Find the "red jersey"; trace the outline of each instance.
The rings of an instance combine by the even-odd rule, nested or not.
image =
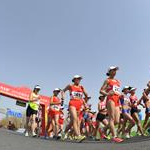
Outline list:
[[[82,86],[78,86],[72,85],[70,86],[71,90],[70,88],[70,93],[71,99],[78,99],[76,100],[80,99],[78,100],[83,99],[83,90],[84,90]]]
[[[101,107],[99,108],[102,109],[106,109],[106,101],[104,100],[105,101],[100,101],[99,103]]]
[[[132,96],[131,94],[130,99],[131,104],[134,104],[134,107],[138,107],[137,106],[138,99],[136,95],[134,95]]]
[[[110,100],[114,101],[115,105],[115,106],[119,106],[120,104],[119,99],[120,101],[120,91],[119,93],[120,87],[120,81],[119,81],[115,79],[107,79],[108,88],[107,88],[106,92],[114,91],[116,93],[113,95],[108,95],[107,97],[107,101]]]
[[[59,111],[61,106],[60,104],[53,104],[55,105],[50,105],[50,111]],[[59,98],[55,96],[53,96],[50,98],[50,102],[51,102],[54,103],[52,102],[56,103],[60,103],[61,102]]]

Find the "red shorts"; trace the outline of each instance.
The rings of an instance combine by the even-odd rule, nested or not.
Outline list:
[[[64,124],[64,120],[63,119],[59,119],[59,125],[63,125]]]
[[[91,123],[89,122],[85,122],[85,127],[87,127],[91,125]]]
[[[80,112],[79,116],[79,120],[82,121],[83,117],[83,112]]]
[[[120,96],[116,95],[112,95],[114,96],[108,96],[107,98],[107,102],[111,100],[112,101],[115,103],[115,107],[121,106],[120,105],[120,101],[119,103],[120,99]]]
[[[95,129],[97,127],[98,123],[96,122],[92,122],[92,125]]]
[[[82,100],[78,100],[72,99],[71,101],[70,99],[69,106],[71,106],[75,107],[78,112],[80,112],[83,104],[83,101]]]
[[[58,111],[50,110],[48,114],[51,119],[52,117],[52,120],[55,116],[60,114],[60,112]]]

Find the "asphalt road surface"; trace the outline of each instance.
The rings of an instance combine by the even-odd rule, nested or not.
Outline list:
[[[119,144],[113,143],[109,141],[96,141],[85,140],[84,142],[80,143],[71,142],[67,141],[63,142],[61,141],[47,140],[35,138],[28,137],[24,137],[24,136],[17,133],[8,131],[3,129],[0,129],[0,150],[150,150],[150,137],[135,137],[124,142]]]

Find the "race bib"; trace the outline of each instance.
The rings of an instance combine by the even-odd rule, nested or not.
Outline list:
[[[107,107],[105,105],[101,105],[101,109],[105,109]]]
[[[77,98],[82,99],[83,95],[83,93],[81,92],[72,92],[72,98]]]
[[[53,110],[58,111],[60,110],[60,106],[56,105],[52,105],[50,108]]]
[[[65,119],[64,115],[60,115],[61,120],[62,119]]]
[[[120,87],[115,85],[113,87],[113,91],[118,94],[120,94]]]

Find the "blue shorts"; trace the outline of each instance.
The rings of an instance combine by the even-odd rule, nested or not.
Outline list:
[[[130,114],[130,109],[122,109],[122,113],[126,113]]]
[[[83,117],[85,120],[89,119],[89,115],[88,114],[84,114]]]

